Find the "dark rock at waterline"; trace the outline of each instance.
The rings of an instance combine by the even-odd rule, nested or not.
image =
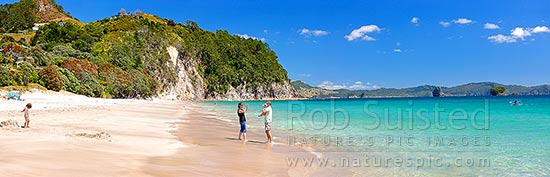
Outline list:
[[[438,86],[437,88],[436,86],[432,92],[432,96],[435,97],[442,97],[444,94],[441,87]]]

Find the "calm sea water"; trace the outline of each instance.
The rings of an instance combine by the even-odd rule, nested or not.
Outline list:
[[[550,176],[550,97],[446,97],[444,98],[398,98],[376,99],[322,100],[294,101],[273,101],[273,131],[277,143],[291,146],[306,147],[322,157],[330,159],[326,168],[332,168],[358,174],[405,176]],[[232,122],[237,122],[236,110],[237,102],[203,102],[220,113],[220,119]],[[251,107],[247,115],[249,126],[262,127],[262,119],[255,117],[261,112],[263,101],[243,101]],[[521,101],[519,105],[511,104],[515,100]]]

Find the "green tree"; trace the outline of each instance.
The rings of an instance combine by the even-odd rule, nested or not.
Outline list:
[[[0,28],[8,32],[16,32],[19,30],[23,30],[30,29],[34,24],[36,20],[35,14],[37,13],[37,7],[36,3],[32,0],[20,0],[22,1],[12,4],[8,4],[0,6]]]
[[[79,26],[74,24],[70,22],[66,22],[62,24],[55,22],[51,22],[46,25],[36,32],[35,36],[31,40],[31,45],[44,44],[50,44],[44,49],[48,51],[58,44],[71,43],[69,42],[78,41],[75,43],[82,43],[80,44],[75,44],[83,51],[88,51],[92,44],[93,40],[92,36],[90,35]]]
[[[497,86],[492,87],[490,91],[490,95],[493,96],[503,95],[506,90],[505,87],[497,85]]]

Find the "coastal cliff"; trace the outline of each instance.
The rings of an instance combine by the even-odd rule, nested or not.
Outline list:
[[[55,91],[63,90],[92,97],[119,98],[144,98],[155,97],[192,100],[215,99],[231,100],[248,99],[288,99],[295,97],[295,91],[291,85],[286,71],[278,61],[276,53],[270,49],[268,44],[260,40],[232,34],[225,30],[209,31],[201,29],[195,21],[179,23],[137,10],[132,12],[121,11],[108,18],[84,24],[73,19],[64,12],[62,7],[51,0],[23,0],[19,3],[4,5],[0,10],[0,31],[23,31],[17,35],[2,35],[0,58],[0,86],[19,86],[36,83]],[[31,14],[25,18],[9,14]],[[23,25],[14,25],[13,21],[24,21]],[[25,36],[25,38],[16,38],[11,36]],[[46,21],[50,23],[37,23]]]
[[[191,100],[200,100],[204,99],[211,100],[231,100],[254,99],[289,99],[295,97],[295,91],[290,82],[274,83],[263,84],[255,87],[246,87],[246,84],[241,84],[236,87],[230,86],[228,90],[224,93],[214,93],[208,92],[206,83],[204,78],[200,75],[198,70],[196,69],[199,64],[199,60],[186,56],[181,56],[175,47],[169,46],[167,49],[173,63],[177,63],[174,66],[177,71],[177,78],[175,83],[164,90],[158,90],[162,93],[161,96],[165,98]]]

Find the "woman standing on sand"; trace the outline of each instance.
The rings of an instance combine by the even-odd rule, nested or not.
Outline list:
[[[245,142],[248,141],[246,135],[246,130],[247,132],[246,125],[246,119],[245,114],[248,110],[248,104],[246,104],[246,106],[243,110],[243,105],[241,101],[239,104],[238,102],[238,108],[237,113],[239,118],[240,126],[240,131],[238,139],[241,140],[241,136],[243,136]]]

